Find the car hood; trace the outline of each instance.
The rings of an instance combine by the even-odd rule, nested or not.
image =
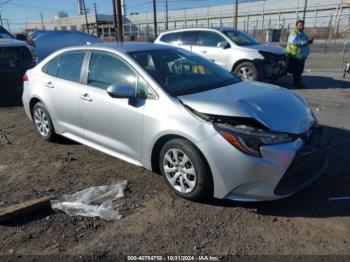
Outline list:
[[[314,121],[313,116],[304,99],[297,95],[283,88],[277,86],[255,82],[244,81],[236,84],[207,91],[178,97],[184,104],[201,113],[213,115],[239,117],[253,118],[258,121],[271,130],[279,132],[284,132],[294,134],[301,134],[308,130],[312,125]]]
[[[250,48],[259,51],[267,52],[272,53],[278,55],[284,55],[285,53],[285,49],[281,47],[273,45],[263,44],[259,44],[257,45],[253,45],[248,47]]]

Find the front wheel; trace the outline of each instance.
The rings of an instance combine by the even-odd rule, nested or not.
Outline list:
[[[233,73],[239,77],[240,79],[245,80],[253,81],[257,81],[259,80],[259,76],[257,68],[253,62],[242,62],[236,66]]]
[[[167,184],[175,193],[184,198],[192,200],[199,200],[207,198],[212,195],[211,190],[212,182],[210,170],[203,157],[196,147],[191,143],[184,139],[174,139],[167,142],[163,147],[160,153],[159,164],[161,172]]]

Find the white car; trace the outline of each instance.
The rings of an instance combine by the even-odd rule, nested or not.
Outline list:
[[[254,38],[240,31],[232,29],[215,29],[197,28],[195,29],[184,29],[164,32],[157,37],[154,43],[168,44],[186,49],[203,56],[221,66],[244,80],[265,81],[274,81],[279,77],[284,75],[286,71],[286,54],[284,48],[276,46],[258,43]]]

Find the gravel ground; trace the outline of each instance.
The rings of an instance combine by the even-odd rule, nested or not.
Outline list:
[[[11,225],[0,226],[0,255],[88,255],[98,259],[113,255],[196,255],[200,254],[219,255],[350,255],[350,200],[329,201],[329,197],[342,196],[350,196],[350,152],[348,148],[350,144],[350,82],[338,79],[338,75],[308,73],[304,78],[307,89],[293,90],[306,97],[331,139],[330,165],[326,174],[313,185],[291,197],[280,201],[261,203],[240,203],[214,199],[204,203],[198,203],[187,201],[176,196],[168,189],[160,176],[73,142],[63,139],[57,143],[48,143],[39,138],[32,123],[27,120],[21,106],[0,107],[0,207],[44,196],[59,196],[65,193],[73,193],[88,187],[109,184],[126,179],[128,180],[128,188],[123,199],[117,200],[116,204],[123,216],[120,221],[108,222],[95,218],[70,217],[60,212],[42,213]],[[291,80],[288,76],[277,83],[288,88]],[[0,103],[9,102],[8,97],[0,95]]]

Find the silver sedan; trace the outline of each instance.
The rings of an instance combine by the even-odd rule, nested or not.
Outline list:
[[[45,59],[23,77],[24,82],[23,105],[28,118],[33,121],[40,135],[47,140],[55,140],[58,134],[134,164],[162,174],[167,184],[180,196],[194,200],[212,197],[244,201],[258,201],[279,199],[291,195],[312,182],[323,173],[327,165],[327,158],[320,144],[322,135],[316,119],[303,98],[285,89],[276,86],[255,82],[242,82],[235,76],[206,59],[184,50],[162,45],[143,43],[110,44],[104,43],[60,50]]]

